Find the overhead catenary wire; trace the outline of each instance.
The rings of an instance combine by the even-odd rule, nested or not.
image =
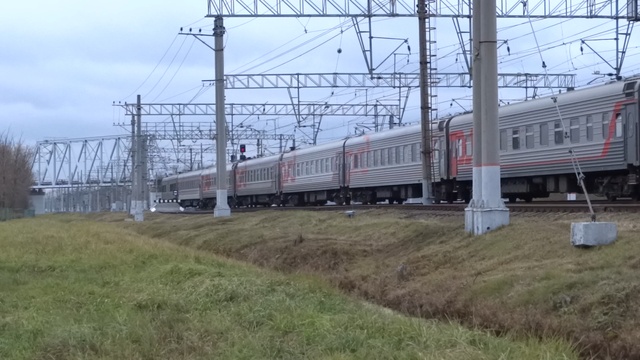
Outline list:
[[[167,83],[163,88],[151,102],[155,102],[171,83],[182,67],[191,50],[192,49],[196,39],[192,39],[192,42],[189,48],[183,58],[178,67],[172,76]]]
[[[176,35],[169,46],[165,51],[161,58],[160,59],[149,74],[138,87],[129,94],[122,99],[120,100],[123,101],[136,93],[149,79],[153,74],[158,67],[162,62],[165,57],[166,56],[178,37],[177,33]]]

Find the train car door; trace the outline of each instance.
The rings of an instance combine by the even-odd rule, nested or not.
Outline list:
[[[627,157],[627,163],[632,164],[637,166],[640,165],[640,131],[638,124],[637,104],[632,104],[624,107],[620,114],[620,118],[615,120],[622,120],[622,129],[626,130],[625,142]]]

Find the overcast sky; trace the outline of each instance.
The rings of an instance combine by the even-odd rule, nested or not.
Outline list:
[[[198,29],[210,34],[214,19],[206,18],[207,0],[172,1],[120,0],[101,2],[73,0],[53,1],[33,0],[29,1],[3,1],[0,7],[0,128],[32,144],[42,139],[91,137],[124,133],[113,123],[127,122],[119,108],[111,106],[113,101],[135,101],[135,94],[141,94],[144,102],[214,102],[214,88],[202,88],[201,80],[214,78],[213,52],[191,36],[178,36],[180,27]],[[225,52],[226,74],[248,73],[367,72],[351,21],[343,18],[310,19],[226,18]],[[550,73],[576,73],[579,85],[608,80],[592,74],[598,71],[604,73],[613,71],[586,46],[580,53],[579,38],[597,40],[615,37],[613,21],[589,20],[533,21],[543,58]],[[375,19],[374,36],[398,39],[384,40],[376,39],[374,43],[376,63],[390,55],[398,46],[397,54],[378,67],[379,71],[391,72],[395,67],[406,73],[418,70],[418,47],[417,18]],[[526,20],[503,20],[498,22],[500,40],[509,40],[499,48],[501,72],[544,72],[530,25]],[[389,102],[398,100],[397,90],[320,89],[303,91],[304,101],[320,100],[335,103]],[[450,19],[437,19],[438,72],[465,72],[458,42]],[[285,90],[259,91],[234,90],[227,93],[227,103],[285,103],[289,101]],[[438,89],[440,115],[471,109],[470,89]],[[371,126],[371,119],[325,118],[320,141],[343,137],[360,125]],[[233,120],[262,129],[277,127],[278,132],[293,133],[292,118],[252,118],[240,117]],[[623,69],[623,76],[640,72],[637,37],[634,33]],[[615,42],[593,40],[593,44],[609,62],[615,62]],[[418,122],[418,89],[412,91],[404,122]],[[505,102],[524,98],[524,91],[502,91]],[[413,51],[408,54],[405,38]]]

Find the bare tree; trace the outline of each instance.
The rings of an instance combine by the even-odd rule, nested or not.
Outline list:
[[[7,133],[0,133],[0,208],[25,209],[29,207],[29,201],[30,187],[33,182],[33,176],[31,170],[31,163],[33,155],[33,150],[27,146],[23,144],[21,140],[16,141]]]

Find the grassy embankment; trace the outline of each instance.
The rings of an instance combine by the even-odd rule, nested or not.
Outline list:
[[[223,359],[322,358],[341,359],[345,358],[508,359],[574,358],[568,346],[559,341],[513,341],[507,338],[496,338],[479,331],[470,331],[458,325],[409,318],[345,297],[323,282],[307,276],[278,274],[220,258],[210,253],[178,246],[137,234],[128,227],[151,232],[154,226],[161,226],[156,235],[172,227],[173,219],[159,218],[144,224],[100,223],[84,220],[78,216],[56,216],[0,223],[0,359],[58,359],[89,358],[124,359],[177,359],[218,358]],[[194,219],[201,224],[195,232],[209,232],[208,239],[219,238],[212,231],[212,219],[208,218]],[[232,226],[238,217],[215,222],[219,227]],[[231,245],[231,237],[222,242]]]
[[[139,233],[195,249],[204,250],[278,270],[319,274],[341,289],[370,301],[413,315],[429,318],[455,319],[473,327],[479,326],[499,334],[507,332],[536,337],[561,336],[576,345],[585,357],[624,359],[640,358],[640,239],[638,214],[602,214],[599,219],[616,221],[619,226],[619,239],[614,245],[590,250],[577,249],[569,246],[570,222],[588,220],[586,215],[512,214],[512,225],[476,239],[464,232],[462,215],[433,214],[429,216],[409,211],[359,211],[354,219],[348,219],[340,212],[266,212],[237,214],[228,219],[213,219],[211,215],[193,216],[153,215],[143,224],[130,224]],[[122,220],[122,216],[108,215],[101,220]]]

